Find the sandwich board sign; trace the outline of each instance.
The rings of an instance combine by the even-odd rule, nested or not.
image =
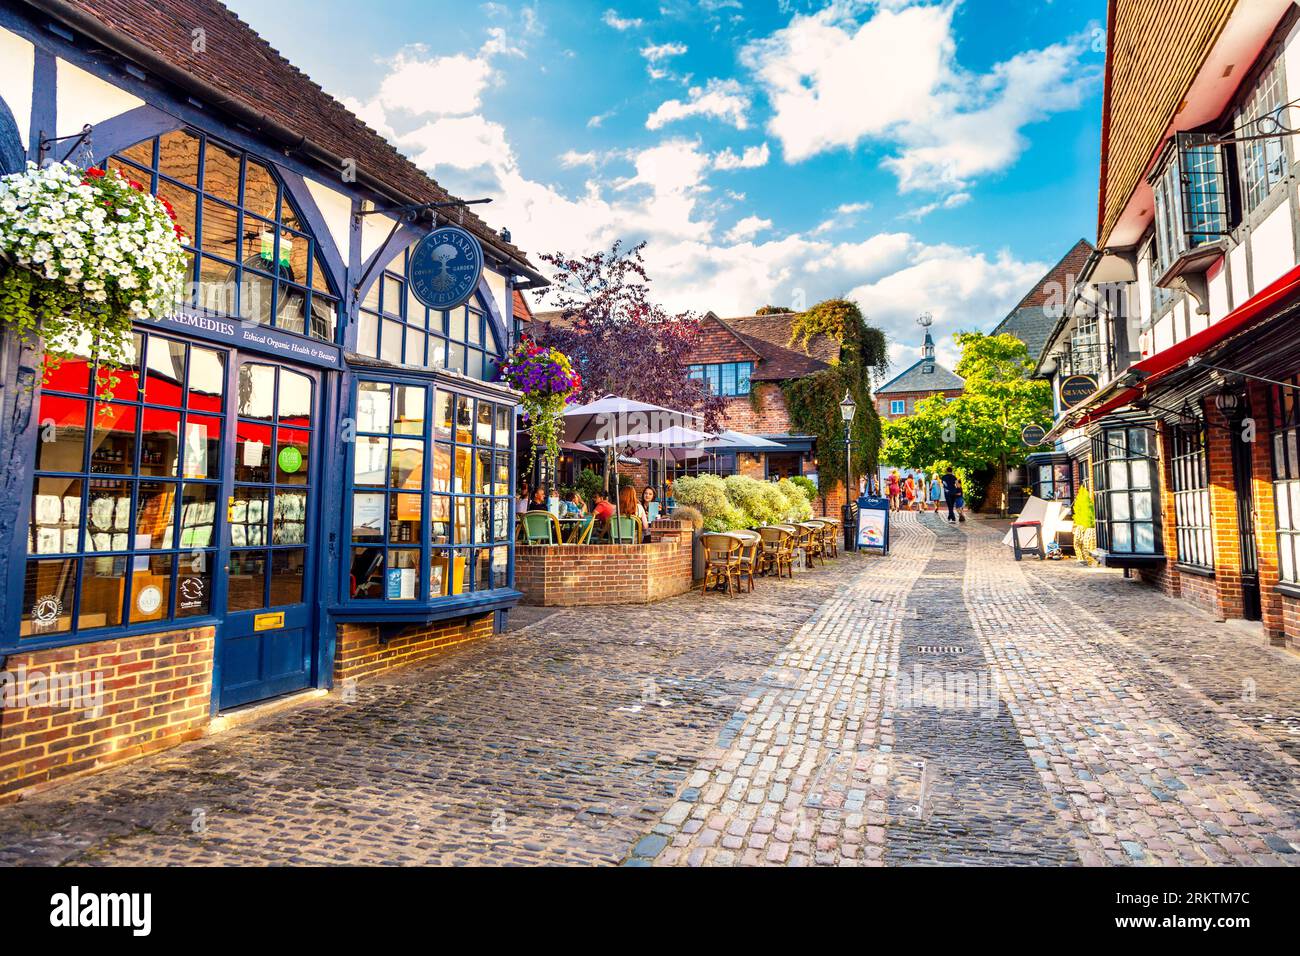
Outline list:
[[[858,498],[858,523],[856,540],[858,550],[875,550],[886,556],[889,550],[889,523],[890,505],[887,497],[865,495]]]

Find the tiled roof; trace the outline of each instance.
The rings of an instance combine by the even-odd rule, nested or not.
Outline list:
[[[991,334],[1010,334],[1021,340],[1027,347],[1031,361],[1036,365],[1054,330],[1062,312],[1066,298],[1072,291],[1088,259],[1094,250],[1090,243],[1081,239],[1038,282],[1022,299],[1018,305],[993,329]]]
[[[1111,0],[1108,26],[1102,125],[1102,157],[1097,242],[1103,247],[1154,154],[1196,76],[1239,0]]]
[[[515,318],[524,321],[532,321],[534,317],[533,313],[522,291],[515,289],[513,291],[513,314]]]
[[[356,159],[358,169],[415,202],[447,201],[453,196],[275,50],[253,29],[217,0],[65,0],[65,6],[147,49],[191,77],[248,110],[252,110],[338,156]],[[533,268],[522,252],[465,208],[462,225],[487,245]],[[204,52],[194,51],[193,32],[197,28],[206,32]],[[457,222],[457,210],[445,210]]]
[[[929,361],[923,358],[876,390],[876,394],[957,390],[964,389],[964,379],[941,364]]]
[[[791,344],[795,313],[779,313],[725,318],[709,313],[761,358],[750,377],[760,381],[781,381],[804,377],[826,368],[840,359],[840,344],[833,338],[822,335],[813,336],[805,351]]]

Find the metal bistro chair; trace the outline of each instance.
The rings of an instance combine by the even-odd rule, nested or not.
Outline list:
[[[720,583],[724,583],[726,592],[734,596],[732,584],[734,578],[737,590],[739,585],[741,540],[733,535],[724,533],[708,533],[701,536],[700,540],[705,552],[705,576],[702,590],[706,592]]]
[[[788,529],[777,526],[767,526],[758,529],[762,543],[761,560],[761,570],[763,574],[775,569],[778,578],[782,577],[783,569],[793,576],[793,549],[792,545],[793,535]]]
[[[762,543],[761,537],[757,532],[741,530],[731,533],[742,540],[739,562],[739,576],[748,580],[748,591],[752,593],[754,586],[754,575],[759,566]]]
[[[559,544],[563,541],[559,522],[555,515],[548,511],[532,511],[520,516],[520,520],[523,543],[530,545],[546,545]]]
[[[636,518],[631,516],[615,516],[610,519],[609,538],[611,544],[640,544],[640,525]]]

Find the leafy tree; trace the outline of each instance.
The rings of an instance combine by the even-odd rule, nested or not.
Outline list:
[[[1047,382],[1030,378],[1034,367],[1024,343],[1009,334],[992,335],[960,332],[955,338],[963,353],[955,371],[966,380],[963,394],[950,403],[940,395],[919,402],[913,415],[885,425],[882,453],[885,459],[902,467],[929,469],[942,460],[971,473],[998,466],[1004,476],[1008,467],[1022,465],[1030,450],[1020,441],[1021,430],[1031,423],[1050,428],[1052,413],[1051,388]]]
[[[853,471],[859,475],[873,471],[880,457],[881,427],[871,394],[872,375],[883,372],[888,364],[887,341],[883,331],[868,325],[856,303],[839,298],[819,303],[797,317],[792,329],[792,341],[806,344],[815,335],[829,335],[841,344],[840,360],[828,368],[808,376],[785,383],[783,390],[793,430],[816,436],[820,489],[823,497],[838,484],[845,472],[844,427],[839,405],[847,391],[852,396],[858,407],[851,427]]]
[[[705,382],[689,376],[688,364],[701,332],[699,318],[689,313],[671,314],[650,299],[650,280],[642,257],[643,242],[625,250],[617,240],[610,249],[575,258],[556,253],[540,256],[552,269],[551,299],[562,315],[560,323],[539,328],[537,340],[568,355],[583,380],[583,389],[576,401],[585,402],[610,394],[702,415],[708,431],[721,430],[726,399],[711,394]]]
[[[755,315],[762,316],[774,314],[790,314],[794,312],[792,308],[770,305],[766,305],[756,310]]]

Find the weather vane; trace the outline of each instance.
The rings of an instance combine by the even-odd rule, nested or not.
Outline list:
[[[928,311],[920,314],[916,320],[919,325],[924,328],[929,328],[933,323],[933,315]]]

